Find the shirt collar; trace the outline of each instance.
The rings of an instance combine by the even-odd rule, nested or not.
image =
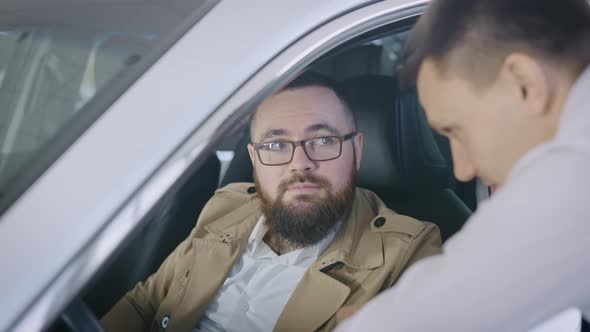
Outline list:
[[[318,242],[310,246],[292,251],[286,254],[279,256],[263,241],[264,237],[268,231],[268,227],[265,223],[266,219],[264,215],[261,215],[248,240],[248,253],[251,257],[276,259],[285,264],[297,264],[308,258],[312,258],[317,259],[328,247],[332,242],[336,234],[341,227],[342,223],[338,222],[335,228],[335,230]]]
[[[264,237],[268,231],[268,228],[265,223],[265,219],[264,215],[261,215],[250,236],[248,240],[248,244],[251,249],[251,253],[256,252],[264,242],[263,241]]]
[[[572,87],[566,100],[560,120],[560,124],[557,136],[557,138],[564,136],[573,136],[582,133],[586,133],[590,125],[590,115],[588,115],[588,105],[590,101],[588,90],[590,87],[590,65],[581,74]]]

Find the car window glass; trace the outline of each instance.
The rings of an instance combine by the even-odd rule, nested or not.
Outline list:
[[[65,123],[75,115],[106,83],[150,48],[150,36],[119,35],[108,33],[82,32],[57,29],[39,29],[31,27],[4,33],[6,37],[0,43],[3,50],[1,60],[4,67],[2,71],[3,84],[0,93],[0,103],[4,111],[0,115],[0,121],[3,125],[0,133],[2,157],[0,164],[0,183],[4,184],[15,176],[20,166],[59,131]]]
[[[88,106],[91,101],[106,96],[114,100],[129,86],[119,84],[125,78],[131,82],[138,77],[168,46],[184,32],[183,26],[201,7],[211,2],[206,0],[138,1],[131,2],[115,1],[104,2],[92,0],[80,1],[67,0],[50,6],[39,0],[28,0],[22,1],[8,0],[0,5],[0,98],[0,203],[0,215],[9,203],[1,201],[12,194],[13,198],[24,175],[34,177],[44,170],[37,166],[42,159],[52,162],[60,153],[56,139],[76,126],[76,118],[84,118],[80,113],[101,113],[109,106],[108,102],[97,109]],[[78,123],[77,130],[81,132],[93,122],[87,120],[85,124]],[[63,151],[76,136],[71,134],[68,142],[61,142]],[[29,169],[29,165],[37,165],[36,169]],[[51,151],[54,155],[49,157],[45,155]]]

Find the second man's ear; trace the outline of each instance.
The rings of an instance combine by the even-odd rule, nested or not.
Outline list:
[[[550,71],[544,66],[542,62],[532,57],[525,54],[516,53],[508,56],[504,62],[504,69],[508,79],[524,108],[536,116],[545,114],[550,110],[552,98],[555,93],[554,88],[555,83]]]

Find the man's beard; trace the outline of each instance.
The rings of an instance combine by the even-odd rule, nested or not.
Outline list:
[[[298,248],[310,246],[318,242],[334,232],[339,221],[345,222],[353,203],[356,175],[356,168],[353,164],[348,183],[338,192],[332,194],[331,185],[326,179],[306,173],[298,173],[288,180],[284,181],[279,185],[277,198],[273,201],[261,188],[255,172],[254,176],[255,184],[261,200],[261,208],[266,224],[269,229],[269,234],[278,236],[292,246]],[[322,198],[313,195],[301,194],[293,197],[291,201],[286,203],[283,199],[288,187],[299,182],[314,183],[326,192],[327,196]]]

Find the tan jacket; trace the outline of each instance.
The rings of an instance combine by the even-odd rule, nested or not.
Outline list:
[[[303,276],[282,312],[274,328],[275,331],[298,331],[331,330],[335,327],[334,314],[342,305],[361,305],[368,301],[382,290],[391,286],[408,266],[417,260],[440,252],[441,242],[438,229],[435,225],[397,214],[387,208],[375,194],[367,190],[357,188],[350,216],[330,245]],[[202,211],[196,226],[187,239],[183,241],[165,261],[156,273],[138,285],[120,300],[101,321],[107,331],[190,331],[197,326],[201,316],[225,280],[232,267],[247,246],[248,239],[261,214],[259,200],[251,183],[236,183],[218,190]]]

